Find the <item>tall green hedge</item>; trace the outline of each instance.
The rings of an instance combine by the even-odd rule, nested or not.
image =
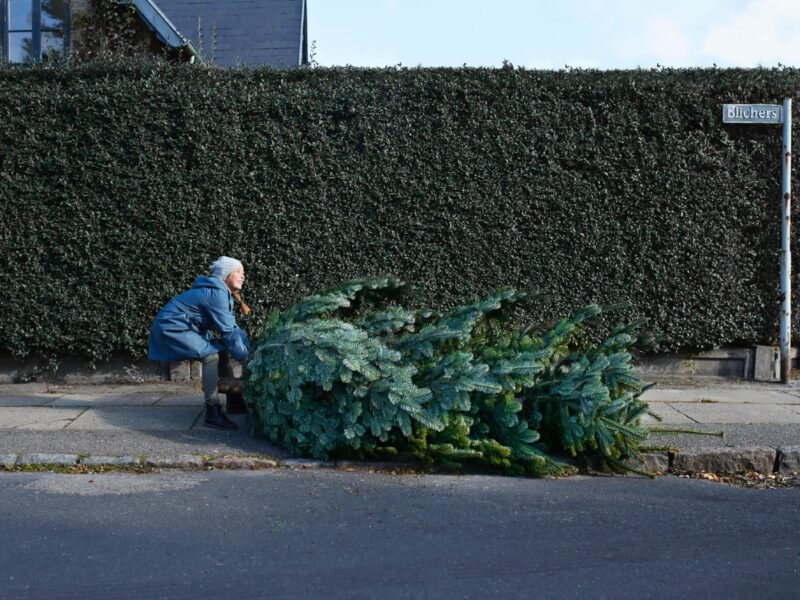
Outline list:
[[[0,69],[0,287],[3,291],[0,350],[19,357],[74,355],[98,360],[117,352],[145,353],[148,328],[157,309],[221,253],[241,258],[247,268],[246,298],[255,310],[244,326],[253,330],[271,307],[284,307],[311,292],[349,278],[389,274],[420,283],[420,301],[438,309],[453,306],[502,286],[535,289],[542,293],[541,316],[563,314],[584,304],[630,304],[613,318],[644,316],[665,350],[770,341],[775,336],[778,310],[780,127],[721,124],[722,102],[776,103],[800,90],[800,70],[734,70],[536,71],[516,69],[389,69],[221,70],[157,64],[120,63]]]

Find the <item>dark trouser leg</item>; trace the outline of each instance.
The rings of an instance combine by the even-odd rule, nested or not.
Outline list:
[[[226,408],[229,414],[242,414],[246,413],[246,408],[242,399],[241,384],[237,385],[233,384],[234,380],[239,380],[242,376],[242,364],[231,356],[229,352],[224,351],[220,353],[220,377],[226,379],[229,385],[226,392]]]
[[[202,385],[206,407],[215,406],[219,406],[220,402],[217,390],[218,390],[220,367],[220,354],[211,354],[202,359],[203,368],[202,369]]]
[[[207,427],[224,430],[234,430],[239,429],[237,425],[227,417],[221,407],[218,392],[220,373],[220,361],[222,353],[216,353],[203,358],[203,374],[202,379],[203,389],[206,407],[205,423]]]
[[[232,357],[229,352],[223,351],[219,353],[220,358],[219,363],[219,373],[221,377],[233,379],[234,378],[241,378],[242,374],[242,367],[241,363]]]

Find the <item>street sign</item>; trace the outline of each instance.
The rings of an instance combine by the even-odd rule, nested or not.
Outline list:
[[[791,203],[791,148],[792,126],[792,98],[785,98],[782,105],[754,104],[723,104],[723,123],[758,124],[783,124],[782,164],[781,218],[780,290],[781,308],[779,326],[781,365],[781,383],[788,383],[791,375],[791,362],[790,358],[791,340],[791,251],[790,247]]]
[[[723,104],[723,122],[728,123],[761,124],[783,124],[783,108],[781,105],[759,104]]]

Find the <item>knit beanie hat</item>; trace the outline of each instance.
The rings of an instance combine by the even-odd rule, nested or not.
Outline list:
[[[212,275],[220,277],[224,282],[232,272],[238,269],[243,269],[242,263],[237,259],[225,256],[221,256],[208,267]]]

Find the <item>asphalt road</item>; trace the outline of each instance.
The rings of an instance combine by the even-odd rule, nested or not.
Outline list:
[[[800,598],[800,489],[753,490],[673,477],[656,479],[589,477],[549,480],[479,476],[418,476],[278,469],[266,471],[67,475],[44,473],[0,473],[0,598],[170,598],[549,598]]]

